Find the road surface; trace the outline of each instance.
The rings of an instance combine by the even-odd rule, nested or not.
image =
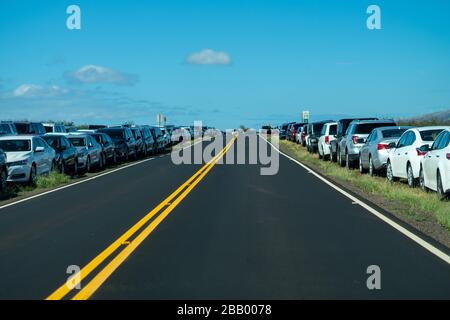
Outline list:
[[[297,164],[281,155],[279,174],[272,176],[260,176],[260,165],[173,165],[169,154],[35,199],[0,209],[0,299],[46,299],[66,283],[68,266],[75,265],[82,268],[94,262],[99,263],[81,282],[81,289],[60,291],[56,298],[73,299],[89,286],[91,290],[83,297],[93,299],[336,299],[360,298],[365,299],[450,298],[450,265],[368,212]],[[128,239],[99,259],[100,254],[193,176],[182,192],[189,191],[184,197],[171,199]],[[369,290],[366,285],[367,267],[378,265],[381,271],[381,290]],[[126,252],[137,238],[153,222],[153,228],[135,248]],[[171,211],[154,224],[161,211],[170,207]]]

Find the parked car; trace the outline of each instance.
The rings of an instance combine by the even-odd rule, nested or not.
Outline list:
[[[290,141],[295,142],[296,142],[296,134],[299,129],[305,124],[303,123],[293,123],[289,128],[288,137]]]
[[[349,168],[353,168],[355,164],[359,162],[359,157],[361,149],[366,142],[367,138],[373,129],[382,127],[393,126],[397,125],[394,120],[355,120],[350,123],[345,134],[345,139],[341,139],[339,146],[338,159],[340,165],[342,166],[346,165],[348,169]]]
[[[117,156],[115,150],[115,145],[113,141],[108,135],[104,133],[97,132],[95,133],[88,133],[88,136],[89,135],[95,139],[102,147],[102,152],[104,161],[104,165],[108,164],[107,163],[111,164],[115,164],[117,161]]]
[[[141,137],[142,135],[143,142],[145,149],[145,154],[154,154],[156,151],[156,143],[151,132],[149,128],[144,126],[139,126],[141,127],[138,127],[141,132]]]
[[[341,142],[341,141],[346,139],[346,132],[351,122],[357,120],[378,120],[378,118],[354,118],[348,119],[341,119],[337,121],[337,130],[336,139],[330,142],[330,160],[333,162],[339,162],[342,167],[346,164],[342,161],[345,159],[340,159],[338,158],[338,154],[340,154],[339,146]]]
[[[43,123],[44,128],[47,134],[48,133],[67,133],[66,130],[65,126],[61,124],[49,123]]]
[[[450,195],[450,126],[440,133],[430,149],[427,144],[424,148],[428,150],[427,154],[422,158],[419,175],[420,179],[420,184],[423,190],[433,190],[437,192],[439,198],[442,200],[446,198]]]
[[[14,136],[0,137],[0,148],[6,153],[8,172],[7,182],[26,182],[34,184],[37,176],[51,172],[55,166],[55,160],[56,154],[55,150],[48,145],[42,138],[37,136],[24,135],[22,136]]]
[[[407,179],[408,185],[412,188],[416,186],[419,177],[421,161],[424,156],[428,151],[428,147],[430,147],[441,132],[447,128],[443,127],[421,127],[419,128],[412,128],[406,131],[401,137],[397,143],[391,143],[390,150],[387,162],[387,179],[392,182],[397,180],[400,178]],[[423,146],[427,144],[427,148]]]
[[[159,127],[160,130],[162,135],[162,139],[163,141],[164,147],[170,146],[171,144],[171,139],[169,134],[165,127]],[[202,127],[202,136],[204,135],[207,130],[207,127]]]
[[[55,162],[59,172],[63,174],[69,172],[74,175],[78,174],[78,151],[75,147],[70,141],[67,137],[60,134],[48,134],[42,137],[56,152],[55,158]]]
[[[287,133],[288,125],[289,127],[290,123],[285,123],[280,126],[279,135],[279,139],[282,140],[287,138]]]
[[[102,153],[102,147],[94,138],[89,135],[85,134],[78,134],[76,135],[69,135],[68,138],[73,145],[77,148],[78,154],[78,168],[83,170],[87,172],[90,172],[94,166],[99,168],[103,170],[105,161],[104,161]]]
[[[324,160],[328,160],[330,156],[330,142],[334,140],[337,132],[337,123],[335,122],[329,122],[331,123],[326,123],[323,127],[321,132],[320,135],[318,143],[318,150],[319,158]]]
[[[306,147],[306,136],[307,134],[308,124],[305,124],[301,129],[301,133],[299,137],[298,136],[299,140],[298,143],[300,144],[304,147]]]
[[[14,122],[14,124],[19,135],[39,135],[41,136],[46,134],[47,133],[42,123],[32,122]]]
[[[133,134],[134,138],[136,142],[136,151],[138,155],[146,156],[147,152],[145,147],[140,129],[136,128],[137,127],[133,127],[131,128],[130,128]]]
[[[5,121],[2,121],[0,124],[0,136],[7,136],[16,135],[18,134],[15,126],[14,123]]]
[[[74,126],[67,126],[65,127],[66,129],[66,133],[72,133],[77,132],[77,128]]]
[[[147,128],[149,128],[152,134],[154,139],[156,142],[156,147],[157,145],[156,152],[158,153],[164,150],[165,150],[165,144],[163,136],[161,130],[157,127],[150,126]],[[190,128],[191,136],[192,138],[192,132],[193,132]]]
[[[0,194],[4,194],[6,192],[7,188],[7,180],[8,174],[7,161],[7,157],[5,152],[1,149],[0,150]]]
[[[310,153],[314,153],[317,152],[318,148],[318,144],[320,135],[322,131],[323,126],[327,123],[334,122],[331,120],[328,120],[324,121],[316,122],[308,124],[307,129],[306,136],[305,141],[306,139],[306,145],[307,149]]]
[[[368,169],[369,174],[373,176],[379,172],[386,170],[386,166],[389,153],[390,145],[397,142],[405,131],[412,127],[407,126],[401,126],[397,127],[383,127],[374,129],[369,136],[365,145],[361,148],[359,160],[359,169],[361,173],[365,173]]]
[[[108,135],[113,141],[115,145],[115,149],[117,158],[119,159],[128,161],[132,156],[135,160],[137,158],[136,147],[136,142],[133,134],[130,128],[122,127],[117,127],[111,128],[100,129],[96,132],[104,133]]]

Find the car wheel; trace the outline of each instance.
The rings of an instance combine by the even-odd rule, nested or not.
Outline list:
[[[36,166],[33,164],[30,171],[29,183],[32,185],[34,185],[36,183],[36,179],[37,175]]]
[[[441,172],[437,172],[437,194],[440,201],[445,200],[447,197],[443,189],[442,181],[440,173]]]
[[[116,164],[117,162],[117,156],[115,152],[113,154],[113,164]]]
[[[410,188],[414,188],[416,185],[416,180],[413,173],[412,166],[409,164],[407,167],[407,177],[408,185]]]
[[[64,161],[62,161],[59,169],[60,174],[65,174],[65,165]]]
[[[86,161],[86,172],[90,172],[91,170],[91,161],[89,155]]]
[[[345,162],[346,162],[345,164],[347,169],[351,170],[353,167],[351,162],[350,161],[349,155],[347,151],[345,157]]]
[[[331,149],[329,159],[331,162],[335,162],[335,160],[334,153],[332,151]]]
[[[340,150],[338,150],[337,154],[338,162],[341,167],[344,167],[345,165],[345,163],[342,157]]]
[[[387,166],[387,170],[386,175],[389,182],[393,182],[397,181],[397,179],[393,174],[392,166],[390,162],[391,161],[388,161]]]
[[[318,148],[318,155],[319,159],[323,159],[324,157],[323,156],[323,152],[322,154]]]
[[[373,157],[369,156],[369,175],[373,177],[374,175],[375,177],[376,172],[373,162],[372,158]]]
[[[423,167],[421,166],[419,174],[419,181],[420,187],[423,191],[427,192],[428,190],[428,189],[425,184],[425,180],[424,175]]]
[[[6,192],[7,186],[7,175],[5,171],[6,170],[2,170],[0,176],[0,193],[3,194]]]
[[[360,155],[359,160],[359,171],[361,174],[365,174],[366,172],[366,171],[363,165],[362,158]]]
[[[74,162],[74,166],[73,168],[72,175],[74,176],[78,175],[78,162],[77,158]]]

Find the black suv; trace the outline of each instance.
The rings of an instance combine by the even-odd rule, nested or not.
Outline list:
[[[144,146],[146,154],[151,154],[155,153],[156,149],[156,142],[154,139],[150,129],[147,127],[142,126],[138,127],[141,132],[141,134],[143,141]]]
[[[59,172],[63,174],[69,172],[74,175],[78,174],[78,151],[73,145],[68,138],[62,135],[52,134],[48,134],[42,137],[56,152],[56,162]]]
[[[115,145],[115,150],[117,158],[128,161],[132,157],[137,160],[136,143],[133,133],[130,128],[122,127],[115,127],[113,128],[107,128],[98,130],[97,132],[104,133],[108,135],[113,141]]]
[[[337,162],[338,158],[337,156],[339,147],[341,141],[346,138],[346,132],[351,122],[355,120],[378,120],[378,118],[349,118],[345,119],[341,119],[337,121],[337,130],[336,139],[331,141],[330,144],[330,160],[333,162]]]
[[[92,136],[102,147],[103,158],[105,162],[104,165],[107,163],[114,164],[117,162],[117,156],[115,150],[115,145],[112,139],[105,133],[98,132],[94,133],[88,133],[88,135]]]
[[[32,122],[14,122],[17,132],[20,135],[37,135],[42,136],[46,134],[47,133],[42,123]]]

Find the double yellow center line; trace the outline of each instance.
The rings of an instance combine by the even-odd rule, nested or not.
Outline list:
[[[193,189],[206,175],[212,168],[226,153],[232,146],[237,137],[235,135],[226,146],[213,158],[176,190],[133,226],[96,257],[92,260],[68,281],[47,297],[47,300],[60,300],[65,298],[77,285],[94,271],[107,259],[112,260],[94,276],[77,294],[73,296],[72,300],[85,300],[90,298],[96,291],[111,275],[137,248],[170,213]],[[112,259],[113,253],[116,253]],[[120,248],[125,246],[121,251]]]

